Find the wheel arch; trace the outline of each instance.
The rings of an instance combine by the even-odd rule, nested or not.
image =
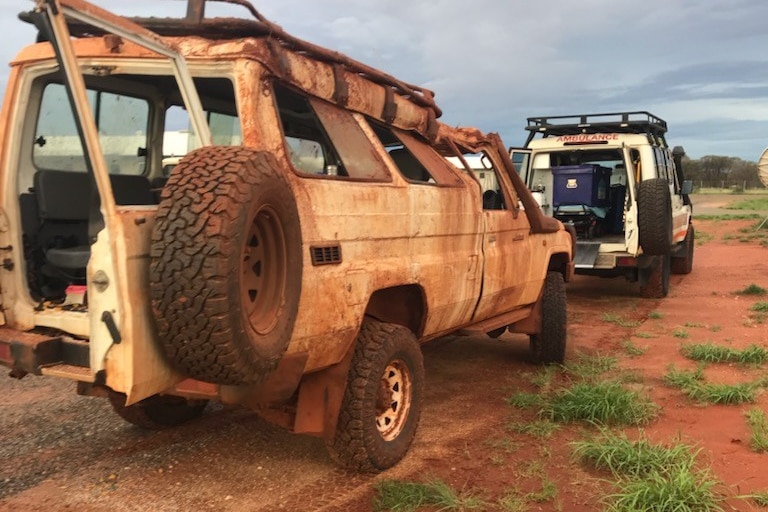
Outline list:
[[[379,321],[401,325],[411,330],[417,337],[421,337],[424,327],[427,310],[426,301],[426,295],[424,289],[419,284],[408,284],[377,290],[372,294],[363,315],[375,318]]]

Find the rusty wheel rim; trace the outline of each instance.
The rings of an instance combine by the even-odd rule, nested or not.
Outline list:
[[[286,277],[286,242],[279,216],[271,206],[265,205],[256,212],[244,240],[240,270],[241,300],[246,318],[253,331],[261,335],[269,333],[276,326],[285,289]]]
[[[376,426],[383,439],[387,441],[392,441],[401,433],[406,423],[411,405],[412,391],[412,375],[406,363],[401,360],[394,360],[386,367],[381,378],[377,395],[376,412]]]

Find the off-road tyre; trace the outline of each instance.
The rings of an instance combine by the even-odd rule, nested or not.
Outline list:
[[[531,358],[535,363],[544,364],[563,363],[565,357],[567,334],[567,317],[565,284],[562,273],[551,271],[546,276],[542,293],[541,304],[542,323],[540,334],[530,335],[530,352]]]
[[[640,181],[638,192],[638,219],[639,243],[645,254],[654,255],[668,254],[672,246],[673,234],[671,198],[668,182],[661,178]]]
[[[148,430],[159,430],[180,425],[201,416],[209,400],[193,400],[175,396],[163,395],[154,395],[129,406],[125,406],[126,395],[110,390],[108,397],[113,410],[126,421],[132,424]]]
[[[638,270],[641,275],[639,276],[640,284],[640,295],[644,298],[662,298],[666,297],[669,291],[671,264],[671,257],[668,255],[654,256],[653,260],[649,266]]]
[[[693,266],[693,262],[695,243],[695,231],[693,225],[689,224],[685,239],[683,240],[681,250],[683,256],[673,256],[671,262],[671,272],[674,274],[683,274],[683,275],[691,273]]]
[[[424,370],[421,350],[414,334],[405,327],[366,318],[357,339],[348,376],[347,384],[334,437],[325,443],[332,459],[345,468],[360,471],[378,472],[394,466],[406,453],[415,435],[422,407],[424,388]]]
[[[170,363],[185,375],[207,382],[236,385],[258,382],[274,370],[286,348],[292,334],[298,307],[302,270],[299,213],[290,187],[273,155],[240,147],[207,147],[186,155],[173,170],[163,191],[152,234],[150,257],[150,287],[153,313],[159,339]]]

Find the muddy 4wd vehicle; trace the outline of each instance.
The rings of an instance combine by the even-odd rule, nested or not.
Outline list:
[[[694,229],[692,223],[691,182],[684,179],[681,161],[685,151],[679,146],[670,151],[666,142],[667,122],[648,112],[632,112],[527,118],[529,135],[524,149],[509,148],[517,169],[533,193],[544,212],[573,227],[577,234],[575,273],[605,277],[624,276],[631,281],[639,281],[641,294],[650,298],[664,297],[668,294],[670,273],[687,274],[692,270],[694,246]]]
[[[345,467],[376,471],[392,466],[405,454],[415,433],[423,398],[424,372],[420,343],[453,332],[502,334],[505,330],[528,334],[535,359],[556,363],[565,357],[565,283],[572,274],[572,238],[560,222],[544,216],[514,169],[499,136],[441,125],[433,94],[340,55],[292,37],[260,15],[248,2],[236,0],[254,15],[254,19],[206,19],[203,0],[190,0],[186,20],[121,18],[80,0],[39,0],[35,10],[21,16],[38,26],[40,42],[24,49],[13,63],[2,115],[0,242],[2,302],[0,360],[18,379],[30,373],[74,380],[80,394],[106,397],[125,420],[150,429],[175,425],[200,415],[208,399],[247,406],[292,431],[325,437],[331,456]],[[467,157],[481,157],[494,185],[487,188],[465,161]],[[178,162],[170,160],[180,133],[187,133],[190,151]]]

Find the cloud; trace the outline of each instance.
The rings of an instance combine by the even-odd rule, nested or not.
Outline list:
[[[701,0],[646,0],[641,4],[608,0],[551,0],[547,2],[500,2],[496,0],[433,0],[429,2],[362,0],[351,2],[344,0],[283,0],[279,2],[255,2],[256,9],[294,35],[344,53],[406,81],[433,88],[448,124],[468,124],[499,133],[511,143],[523,142],[525,118],[531,116],[647,109],[667,120],[673,133],[686,133],[678,127],[700,125],[718,141],[718,148],[739,152],[731,155],[752,159],[768,142],[767,131],[746,133],[739,129],[743,142],[733,141],[723,127],[754,120],[756,129],[768,121],[766,103],[768,84],[767,33],[768,3],[755,0],[708,2]],[[0,49],[0,60],[8,61],[12,52],[34,39],[34,32],[14,19],[20,4],[10,0],[0,0],[0,26],[10,43]],[[111,2],[100,0],[96,3],[127,13],[169,15],[168,8],[183,12],[185,2],[158,2],[154,0]],[[208,15],[248,16],[242,7],[209,3]],[[689,155],[711,154],[711,140],[689,139]]]

